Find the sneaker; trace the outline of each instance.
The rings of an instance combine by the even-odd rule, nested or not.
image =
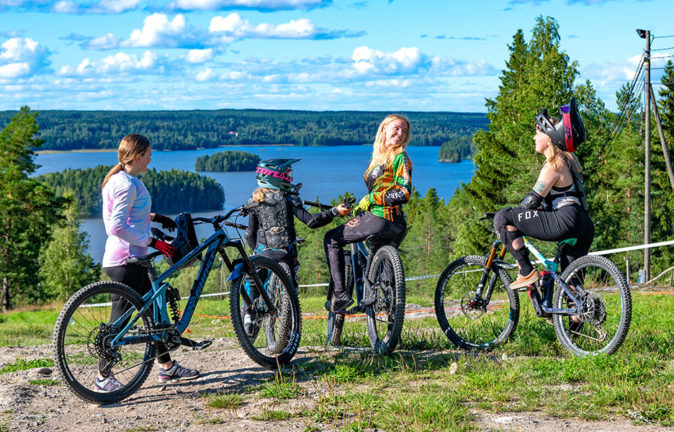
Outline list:
[[[102,379],[98,376],[95,380],[93,391],[99,393],[107,393],[116,391],[122,388],[123,384],[116,379],[114,375],[110,372],[107,377]]]
[[[249,313],[245,313],[243,319],[243,324],[244,330],[247,336],[249,337],[253,337],[256,329],[254,320],[251,314]]]
[[[333,313],[340,314],[346,314],[347,309],[355,302],[352,298],[348,297],[345,299],[338,299],[335,297],[333,297],[330,304],[326,304],[326,307],[330,306],[328,310],[332,311]]]
[[[180,366],[178,362],[174,360],[173,362],[173,366],[167,370],[159,366],[158,381],[161,382],[166,382],[178,380],[189,380],[197,378],[199,375],[199,371],[190,369]]]
[[[515,289],[521,288],[532,285],[540,279],[540,276],[538,271],[534,269],[529,275],[525,276],[519,274],[516,280],[510,284],[510,288],[514,290]]]

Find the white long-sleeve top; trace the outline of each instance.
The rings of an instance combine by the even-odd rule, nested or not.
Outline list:
[[[104,255],[102,262],[102,267],[111,267],[124,265],[127,258],[146,255],[148,251],[147,245],[149,241],[151,230],[151,197],[143,183],[138,179],[122,170],[111,177],[106,184],[102,191],[102,214],[105,227],[108,237],[106,243]]]

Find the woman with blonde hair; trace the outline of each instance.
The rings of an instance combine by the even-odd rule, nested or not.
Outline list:
[[[346,313],[346,309],[353,303],[350,293],[346,292],[344,280],[344,254],[343,247],[347,244],[363,240],[371,235],[378,234],[385,239],[398,240],[403,236],[406,230],[406,223],[401,206],[409,200],[412,188],[411,181],[412,165],[409,157],[405,151],[410,139],[410,125],[408,119],[400,115],[393,114],[388,116],[380,123],[373,146],[372,156],[363,176],[368,192],[360,201],[354,212],[357,216],[346,223],[327,232],[324,238],[324,246],[330,272],[333,289],[332,303],[325,306],[336,313]]]
[[[146,137],[136,134],[128,134],[121,140],[118,150],[118,164],[113,167],[106,176],[102,185],[103,206],[102,211],[107,237],[102,264],[103,269],[112,281],[127,285],[142,295],[151,290],[151,284],[145,267],[135,263],[127,263],[127,259],[148,255],[148,247],[155,248],[171,259],[174,252],[172,245],[151,236],[151,222],[160,223],[164,229],[174,230],[177,224],[169,217],[151,212],[152,201],[149,193],[144,185],[136,176],[146,171],[151,159],[152,149],[149,141]],[[199,371],[184,368],[170,357],[168,348],[162,343],[157,343],[156,348],[158,353],[157,360],[159,364],[158,382],[177,380],[193,379],[199,376]],[[123,386],[111,372],[103,376],[100,372],[95,381],[93,390],[97,392],[114,392]],[[126,304],[113,296],[110,321],[112,322],[124,314]]]
[[[547,241],[557,241],[569,238],[577,238],[576,245],[564,247],[560,263],[562,270],[574,260],[587,254],[594,237],[594,226],[587,212],[586,198],[581,173],[582,167],[574,153],[577,146],[585,140],[585,131],[573,97],[570,104],[561,108],[562,119],[551,118],[545,109],[536,118],[535,151],[544,155],[546,159],[532,191],[528,193],[517,208],[508,208],[500,210],[494,218],[494,226],[500,238],[516,260],[520,269],[518,278],[509,286],[513,289],[529,286],[538,281],[540,276],[531,263],[528,252],[522,240],[523,235]]]

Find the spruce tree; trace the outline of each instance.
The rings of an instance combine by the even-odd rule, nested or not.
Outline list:
[[[94,260],[86,251],[89,244],[88,235],[80,230],[79,208],[74,193],[70,192],[64,195],[64,207],[62,216],[53,229],[50,242],[44,245],[39,258],[40,267],[39,272],[43,300],[56,299],[66,299],[82,287],[98,280],[100,276],[100,265],[95,264]]]
[[[39,129],[36,119],[36,113],[30,113],[29,107],[23,107],[19,112],[0,133],[0,282],[2,286],[2,309],[5,313],[12,305],[12,300],[16,298],[25,302],[34,302],[39,300],[41,296],[38,283],[38,259],[40,248],[49,240],[50,226],[57,216],[55,210],[61,205],[53,198],[53,192],[49,186],[28,176],[36,170],[33,148],[39,147],[43,142],[35,136]]]

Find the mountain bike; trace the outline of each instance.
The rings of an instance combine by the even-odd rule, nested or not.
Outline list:
[[[632,304],[629,286],[623,274],[614,263],[605,257],[588,255],[575,260],[560,273],[560,261],[564,247],[575,244],[578,239],[570,238],[558,242],[554,260],[546,259],[524,236],[524,245],[543,264],[542,278],[535,284],[516,291],[527,291],[537,317],[552,319],[557,338],[563,347],[576,356],[601,353],[612,354],[621,346],[630,328]],[[451,342],[465,349],[488,349],[507,340],[514,332],[519,320],[520,306],[518,294],[510,288],[511,278],[507,271],[518,267],[503,261],[507,249],[497,238],[492,244],[490,252],[485,256],[466,256],[458,259],[448,265],[441,275],[435,291],[435,311],[440,327]],[[480,220],[492,220],[495,213],[487,213]]]
[[[404,321],[406,289],[402,263],[397,248],[404,238],[404,234],[399,240],[386,239],[376,235],[371,235],[363,242],[351,243],[345,253],[345,288],[352,298],[355,290],[357,304],[347,311],[347,315],[365,313],[369,339],[374,352],[378,354],[391,354],[398,344]],[[329,311],[327,326],[327,344],[339,346],[346,315]],[[331,206],[305,201],[305,204],[327,209]],[[330,284],[327,297],[328,305],[333,297],[332,284]]]
[[[290,361],[298,349],[301,333],[301,313],[297,295],[285,271],[274,261],[258,256],[248,257],[240,239],[231,239],[222,224],[240,229],[245,227],[228,220],[235,212],[241,212],[243,208],[237,208],[222,216],[210,218],[192,218],[193,223],[212,223],[214,234],[196,247],[158,277],[152,261],[162,254],[157,252],[130,261],[147,268],[153,288],[142,296],[126,285],[115,282],[97,282],[82,288],[66,302],[58,317],[54,330],[52,343],[55,364],[68,388],[77,396],[85,400],[98,403],[109,403],[121,400],[131,395],[144,383],[157,356],[155,342],[162,342],[169,351],[185,346],[201,350],[212,344],[209,340],[198,342],[185,338],[181,335],[188,327],[217,254],[219,253],[230,274],[228,279],[231,283],[230,299],[231,317],[237,339],[248,356],[263,367],[275,368]],[[180,311],[180,294],[166,280],[200,258],[202,262],[183,311]],[[262,320],[264,330],[258,338],[246,337],[239,306],[242,302]],[[111,373],[123,384],[120,389],[107,393],[94,392],[92,387],[97,375],[107,376]],[[256,302],[250,299],[247,288],[257,291]],[[226,250],[233,250],[236,258],[230,260]],[[113,305],[119,318],[111,320]]]

